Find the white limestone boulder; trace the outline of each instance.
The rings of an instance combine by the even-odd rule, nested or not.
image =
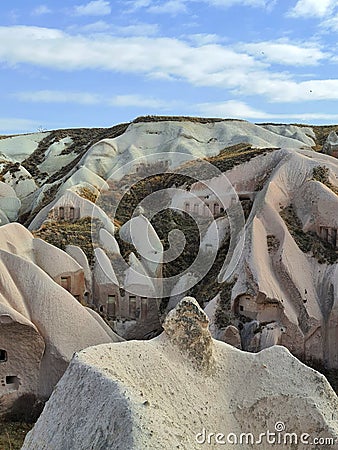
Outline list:
[[[239,440],[242,432],[258,440],[262,432],[275,432],[278,426],[282,440],[285,433],[295,433],[299,441],[306,432],[310,439],[323,437],[338,439],[338,398],[322,375],[302,364],[284,348],[276,346],[256,354],[245,353],[226,344],[212,339],[208,330],[208,319],[192,298],[185,298],[169,315],[164,324],[164,334],[150,341],[134,341],[111,345],[102,345],[86,349],[75,356],[32,431],[27,434],[22,450],[56,450],[70,448],[74,450],[94,448],[128,450],[171,450],[177,448],[194,450],[216,446],[215,435],[220,432],[223,445],[233,443],[235,436]],[[268,447],[264,440],[263,449]]]

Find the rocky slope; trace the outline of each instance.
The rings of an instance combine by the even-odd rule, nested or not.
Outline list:
[[[63,374],[74,352],[94,344],[117,342],[121,340],[94,311],[87,310],[65,289],[58,284],[57,280],[65,274],[74,281],[74,288],[82,285],[83,269],[74,259],[64,252],[39,239],[34,238],[22,225],[13,223],[0,227],[0,355],[0,418],[4,415],[23,417],[31,411],[37,401],[43,401],[49,397],[55,385]]]
[[[157,285],[154,296],[163,296],[160,308],[162,313],[171,309],[185,294],[193,294],[208,310],[212,323],[213,337],[236,342],[243,349],[256,351],[276,343],[287,346],[295,355],[308,362],[318,362],[329,368],[338,367],[337,276],[337,159],[314,150],[321,150],[326,138],[337,127],[320,127],[267,124],[256,125],[245,121],[175,117],[145,117],[109,129],[77,130],[61,130],[25,136],[15,136],[0,140],[2,176],[0,186],[0,218],[3,223],[18,220],[44,239],[65,249],[68,244],[80,245],[86,253],[92,268],[98,262],[93,249],[98,248],[107,256],[114,288],[121,289],[135,285],[132,272],[147,285]],[[148,248],[123,234],[133,214],[148,217],[157,239],[161,241],[163,247],[153,250],[150,237]],[[94,233],[88,216],[95,217],[95,227],[104,229],[108,234],[104,239],[97,228]],[[157,267],[156,280],[145,283],[145,278],[155,276],[152,267]],[[198,158],[203,158],[206,165],[201,165]],[[109,275],[104,282],[109,285]]]

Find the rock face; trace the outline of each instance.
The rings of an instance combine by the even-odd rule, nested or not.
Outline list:
[[[338,198],[337,193],[338,165],[334,158],[305,150],[292,151],[278,150],[272,153],[255,158],[226,172],[242,203],[252,193],[251,205],[245,228],[245,239],[240,258],[232,258],[227,269],[228,275],[219,273],[218,282],[228,282],[229,300],[227,307],[218,302],[220,309],[228,308],[231,324],[240,329],[243,350],[258,351],[270,345],[281,344],[302,360],[311,362],[315,360],[330,368],[338,368],[338,349],[336,343],[338,338],[337,317],[338,288],[337,279],[338,222],[337,215]],[[224,340],[224,329],[229,325],[229,320],[214,320],[213,336]],[[317,175],[323,172],[327,177]],[[264,183],[259,182],[264,177]]]
[[[36,239],[21,225],[12,223],[0,228],[0,403],[0,416],[10,413],[20,414],[20,409],[32,407],[36,399],[46,400],[64,372],[74,352],[95,344],[114,342],[120,340],[106,325],[96,313],[89,313],[74,296],[85,288],[83,269],[75,260],[65,253],[40,239]],[[67,287],[74,295],[67,292]]]
[[[239,442],[241,432],[249,434],[244,448],[254,448],[250,439],[258,440],[261,433],[280,431],[280,439],[284,439],[284,433],[295,433],[299,444],[294,448],[302,448],[300,441],[306,432],[311,438],[320,437],[338,439],[338,399],[323,376],[299,362],[284,348],[277,346],[255,354],[245,353],[226,344],[212,339],[207,328],[207,318],[194,299],[186,298],[170,313],[164,325],[165,333],[150,341],[136,341],[91,347],[75,355],[65,374],[56,388],[34,428],[27,436],[22,449],[27,450],[93,449],[148,450],[194,449],[217,447],[216,433],[222,433],[222,445]],[[263,436],[262,448],[269,448]]]
[[[209,180],[214,193],[206,192],[199,173],[193,184],[177,179],[175,172],[172,187],[178,188],[168,204],[189,216],[199,215],[200,221],[212,220],[210,226],[201,233],[201,253],[206,262],[209,254],[220,252],[224,261],[226,244],[232,231],[226,212],[238,198],[246,216],[244,247],[236,246],[236,257],[226,260],[227,268],[213,271],[204,290],[190,292],[201,272],[200,266],[166,279],[176,280],[171,290],[162,297],[171,297],[166,312],[186,295],[194,294],[205,303],[223,290],[225,282],[230,293],[227,303],[217,300],[212,323],[212,337],[241,346],[246,350],[257,351],[275,344],[285,345],[295,355],[306,361],[316,360],[330,368],[338,368],[338,275],[337,159],[310,149],[322,139],[321,133],[316,140],[317,128],[292,125],[254,124],[245,121],[186,118],[160,118],[148,117],[108,130],[94,131],[70,130],[1,139],[0,224],[5,224],[19,217],[32,231],[52,221],[73,221],[91,215],[103,223],[98,244],[102,251],[97,253],[94,279],[91,284],[88,266],[85,274],[87,294],[97,310],[114,323],[115,329],[127,338],[142,338],[159,326],[157,298],[165,291],[162,274],[171,273],[163,261],[172,254],[161,247],[167,238],[149,225],[147,215],[134,218],[121,214],[114,227],[111,218],[112,210],[103,211],[105,202],[93,204],[101,191],[116,191],[116,197],[109,207],[130,194],[133,181],[147,177],[151,168],[164,172],[177,168],[200,157],[214,161],[232,184],[235,196],[223,194],[229,201],[222,205],[217,196],[223,185],[216,176]],[[337,133],[331,132],[322,151],[333,155],[337,148]],[[147,182],[142,189],[150,198],[154,185]],[[220,321],[219,309],[230,316]],[[240,147],[254,146],[252,155]],[[76,261],[84,259],[78,253],[71,253]],[[129,240],[132,228],[137,239]],[[107,270],[97,267],[101,261]],[[139,206],[148,208],[143,199]],[[121,239],[116,236],[120,225]],[[182,242],[173,236],[172,242]],[[149,240],[143,240],[146,232]]]
[[[338,157],[338,136],[336,132],[332,131],[327,138],[323,146],[323,152],[329,155],[336,157]]]

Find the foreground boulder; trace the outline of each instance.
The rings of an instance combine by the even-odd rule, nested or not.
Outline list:
[[[220,444],[239,442],[241,433],[250,433],[245,448],[254,448],[250,439],[259,439],[259,435],[270,430],[284,440],[284,432],[295,433],[292,439],[311,439],[315,438],[336,439],[338,435],[338,399],[324,377],[301,363],[284,348],[276,346],[255,354],[245,353],[226,344],[212,339],[208,330],[208,319],[194,299],[186,297],[169,314],[164,324],[164,334],[150,341],[136,341],[102,345],[86,349],[74,356],[65,374],[57,386],[33,430],[26,437],[23,450],[109,449],[142,450],[156,449],[160,450],[214,448]],[[262,443],[257,448],[269,448],[261,435]],[[300,445],[291,448],[304,448]]]

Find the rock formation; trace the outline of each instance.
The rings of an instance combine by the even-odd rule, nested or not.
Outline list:
[[[195,183],[175,178],[170,188],[179,188],[168,205],[181,211],[181,217],[189,216],[209,224],[200,236],[203,264],[211,252],[226,261],[225,267],[218,263],[195,291],[193,285],[199,280],[200,266],[170,279],[175,281],[164,297],[171,299],[161,310],[170,310],[184,295],[195,295],[203,305],[220,294],[212,309],[212,335],[250,351],[256,351],[274,344],[283,344],[304,361],[316,360],[327,367],[338,368],[338,312],[337,258],[338,240],[337,201],[337,160],[325,154],[329,147],[333,152],[337,141],[333,126],[322,153],[313,151],[324,140],[317,127],[289,125],[257,124],[236,120],[142,117],[131,123],[104,130],[64,130],[1,139],[0,219],[2,224],[18,219],[32,230],[49,225],[51,221],[69,223],[91,215],[103,224],[98,238],[93,282],[86,268],[86,289],[96,310],[112,321],[112,325],[127,338],[142,337],[155,325],[158,306],[153,300],[166,283],[160,280],[167,249],[163,250],[163,235],[140,216],[131,220],[122,213],[120,223],[112,223],[112,210],[104,211],[104,204],[94,201],[108,191],[118,191],[111,204],[118,203],[134,182],[147,177],[153,168],[164,172],[176,169],[183,163],[193,162],[196,157],[206,158],[224,173],[234,188],[223,206],[215,194],[204,189],[197,169]],[[227,214],[234,204],[243,208],[246,224],[242,228],[244,246],[230,247],[228,260],[226,251],[230,236],[235,234]],[[133,222],[140,233],[138,242],[129,240],[128,235]],[[222,192],[223,185],[218,177],[213,177],[210,186]],[[151,230],[149,242],[141,242],[147,226]],[[143,191],[152,195],[152,183],[143,185]],[[112,276],[113,283],[105,270],[98,267],[101,261]],[[159,279],[155,287],[153,277]],[[134,203],[130,195],[129,204]]]
[[[335,131],[331,131],[325,142],[323,146],[323,153],[336,157],[338,157],[338,136],[336,132]]]
[[[328,367],[338,368],[338,350],[336,344],[338,338],[337,317],[338,288],[337,281],[337,234],[338,224],[336,210],[338,203],[337,188],[338,168],[335,159],[304,150],[292,152],[280,150],[271,154],[270,167],[264,169],[269,175],[263,188],[256,192],[246,227],[246,238],[241,258],[232,275],[234,284],[231,290],[232,309],[241,324],[243,349],[259,350],[270,344],[283,344],[304,361],[318,360]],[[258,157],[251,161],[245,170],[239,166],[226,173],[238,192],[246,186],[251,187],[260,175],[259,160],[264,158]],[[323,170],[329,174],[327,180],[318,181],[317,173]],[[218,281],[226,281],[221,275]],[[253,338],[255,343],[249,343]],[[254,328],[249,324],[250,319]]]
[[[261,440],[261,448],[268,448],[267,432],[276,444],[285,442],[286,448],[303,448],[301,442],[311,442],[315,438],[338,439],[338,399],[323,376],[299,362],[285,348],[276,346],[255,354],[245,353],[226,344],[212,339],[207,329],[208,319],[194,299],[185,298],[169,315],[164,324],[164,334],[150,341],[135,341],[91,347],[75,355],[35,426],[27,436],[22,450],[99,449],[140,450],[187,449],[192,450],[236,443],[244,448],[257,448],[253,444]]]
[[[97,314],[84,308],[75,297],[83,295],[85,288],[83,268],[71,257],[57,248],[39,239],[34,238],[30,232],[21,225],[12,223],[0,228],[0,381],[0,416],[10,413],[17,414],[29,410],[37,399],[45,400],[51,394],[52,390],[65,370],[74,352],[92,345],[120,341],[119,337],[115,335]]]

